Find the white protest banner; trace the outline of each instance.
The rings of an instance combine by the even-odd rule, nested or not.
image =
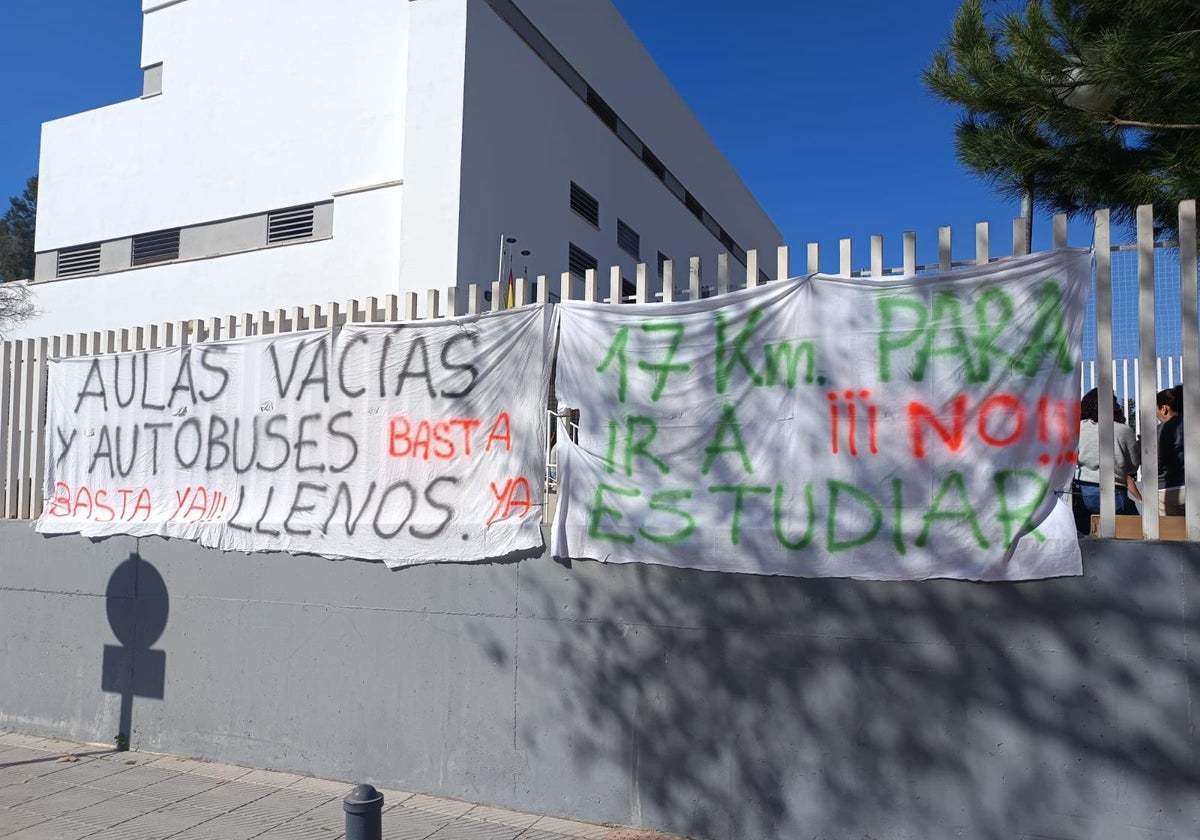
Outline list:
[[[561,304],[557,391],[560,401],[580,411],[578,443],[559,437],[559,497],[552,541],[553,555],[613,562],[648,562],[719,571],[874,579],[955,578],[1010,581],[1081,573],[1081,559],[1070,506],[1055,496],[1072,475],[1078,431],[1078,386],[1074,374],[1090,272],[1087,252],[1057,251],[969,270],[914,278],[861,280],[821,276],[777,283],[710,299],[660,305]]]
[[[423,562],[480,560],[540,548],[546,398],[549,379],[549,307],[540,305],[489,314],[405,324],[363,325],[89,358],[56,360],[50,365],[44,513],[36,527],[44,533],[155,535],[193,540],[215,548],[243,551],[271,550],[382,560],[393,567]]]

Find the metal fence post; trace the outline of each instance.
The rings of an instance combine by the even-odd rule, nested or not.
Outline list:
[[[345,815],[345,831],[344,840],[382,840],[382,832],[381,817],[384,800],[383,794],[377,791],[371,784],[359,784],[343,799],[343,807]]]

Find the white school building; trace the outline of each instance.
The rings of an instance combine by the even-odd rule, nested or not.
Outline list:
[[[143,91],[138,97],[43,125],[34,283],[41,316],[16,328],[11,338],[116,328],[319,302],[490,284],[499,278],[550,275],[557,294],[560,273],[570,269],[581,289],[586,268],[600,267],[600,294],[606,295],[611,265],[631,284],[639,261],[653,278],[665,261],[726,253],[736,276],[749,249],[773,250],[781,234],[608,0],[143,0]]]

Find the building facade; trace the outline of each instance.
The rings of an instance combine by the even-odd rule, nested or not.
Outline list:
[[[646,262],[653,278],[665,260],[728,253],[736,277],[750,248],[772,249],[782,241],[779,232],[610,3],[600,0],[143,0],[142,97],[48,123],[43,127],[35,275],[41,317],[22,326],[14,337],[97,330],[492,282],[505,274],[558,276],[600,267],[601,294],[607,294],[608,265],[621,265],[623,278],[633,280],[636,262]]]

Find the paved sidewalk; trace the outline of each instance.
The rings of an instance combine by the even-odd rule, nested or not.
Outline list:
[[[353,785],[289,774],[132,751],[116,752],[111,749],[0,731],[0,840],[274,840],[339,840],[345,831],[342,801]],[[647,840],[666,836],[541,816],[384,788],[383,836],[385,840]]]

